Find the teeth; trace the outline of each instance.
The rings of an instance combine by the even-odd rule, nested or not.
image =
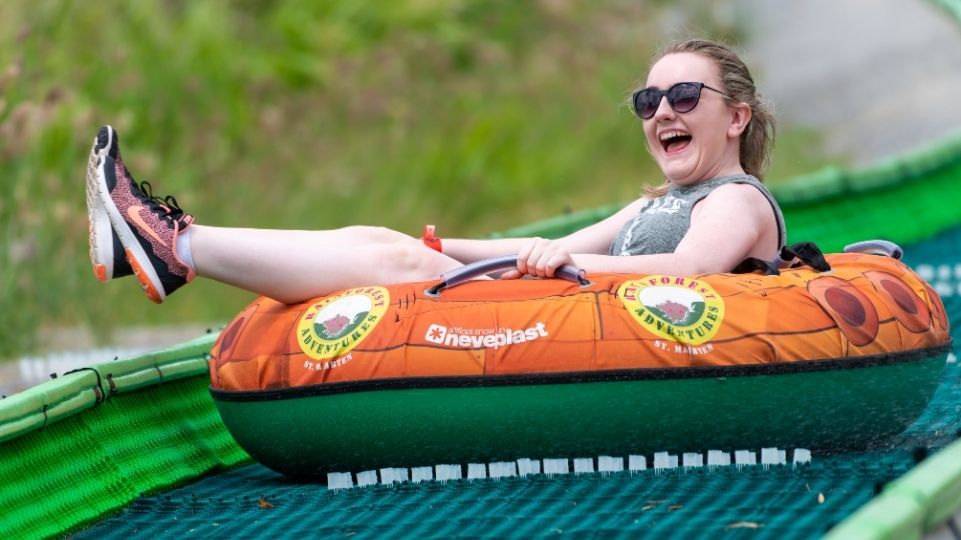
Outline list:
[[[678,137],[687,135],[686,133],[679,130],[668,131],[660,134],[660,139],[662,142],[675,137]]]

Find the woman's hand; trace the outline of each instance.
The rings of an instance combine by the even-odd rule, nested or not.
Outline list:
[[[564,265],[575,265],[569,252],[558,241],[539,238],[533,238],[521,247],[518,253],[517,269],[508,271],[501,275],[501,279],[516,279],[526,275],[530,275],[545,278],[553,277],[556,270]]]

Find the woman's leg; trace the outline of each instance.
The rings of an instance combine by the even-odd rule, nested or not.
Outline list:
[[[443,272],[462,266],[459,262],[429,248],[418,240],[390,230],[371,227],[352,227],[329,231],[272,230],[212,227],[193,224],[190,228],[190,247],[197,275],[212,279],[287,303],[296,303],[350,287],[435,279]]]
[[[413,238],[384,228],[372,227],[351,227],[329,231],[292,231],[222,228],[196,225],[192,216],[182,211],[173,197],[155,198],[148,183],[137,183],[122,161],[117,134],[108,125],[100,130],[92,148],[87,171],[87,201],[90,220],[91,259],[98,278],[103,280],[135,274],[148,297],[158,303],[198,274],[288,303],[294,303],[349,287],[431,279],[459,265],[457,261],[432,250]],[[130,266],[109,264],[124,257]]]

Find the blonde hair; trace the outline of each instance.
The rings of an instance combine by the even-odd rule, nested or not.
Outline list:
[[[770,160],[770,153],[774,143],[775,127],[775,119],[768,106],[758,93],[748,68],[735,52],[723,43],[701,39],[691,39],[668,45],[660,50],[653,58],[651,65],[668,55],[679,53],[692,53],[701,55],[713,61],[719,70],[721,78],[721,89],[727,95],[723,98],[729,103],[734,104],[743,102],[749,105],[752,113],[751,119],[740,137],[740,163],[745,172],[763,181],[763,177]],[[645,187],[645,195],[652,197],[664,196],[669,185],[665,183],[657,187]]]

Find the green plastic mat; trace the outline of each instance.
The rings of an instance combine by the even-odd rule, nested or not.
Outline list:
[[[961,431],[961,366],[953,356],[946,365],[934,398],[914,425],[882,449],[841,455],[814,455],[810,463],[764,466],[679,467],[610,473],[565,474],[366,486],[332,490],[320,485],[293,482],[258,465],[247,466],[158,496],[140,498],[118,515],[78,534],[77,538],[119,538],[132,536],[179,537],[190,534],[205,536],[294,538],[306,535],[367,538],[392,537],[533,537],[566,534],[581,537],[635,536],[695,538],[705,537],[806,538],[820,537],[925,458],[954,441]],[[942,291],[956,340],[961,338],[961,258],[953,248],[961,244],[961,227],[907,250],[907,262],[932,274],[932,285]]]
[[[315,485],[291,483],[259,466],[245,467],[158,497],[139,499],[119,516],[78,534],[75,538],[183,537],[187,535],[229,537],[296,538],[304,537],[395,538],[466,538],[537,537],[564,534],[574,538],[619,537],[684,538],[810,538],[819,536],[871,498],[877,483],[902,475],[913,463],[910,451],[890,455],[818,459],[809,466],[798,468],[724,468],[631,473],[566,475],[399,485],[331,491]]]

